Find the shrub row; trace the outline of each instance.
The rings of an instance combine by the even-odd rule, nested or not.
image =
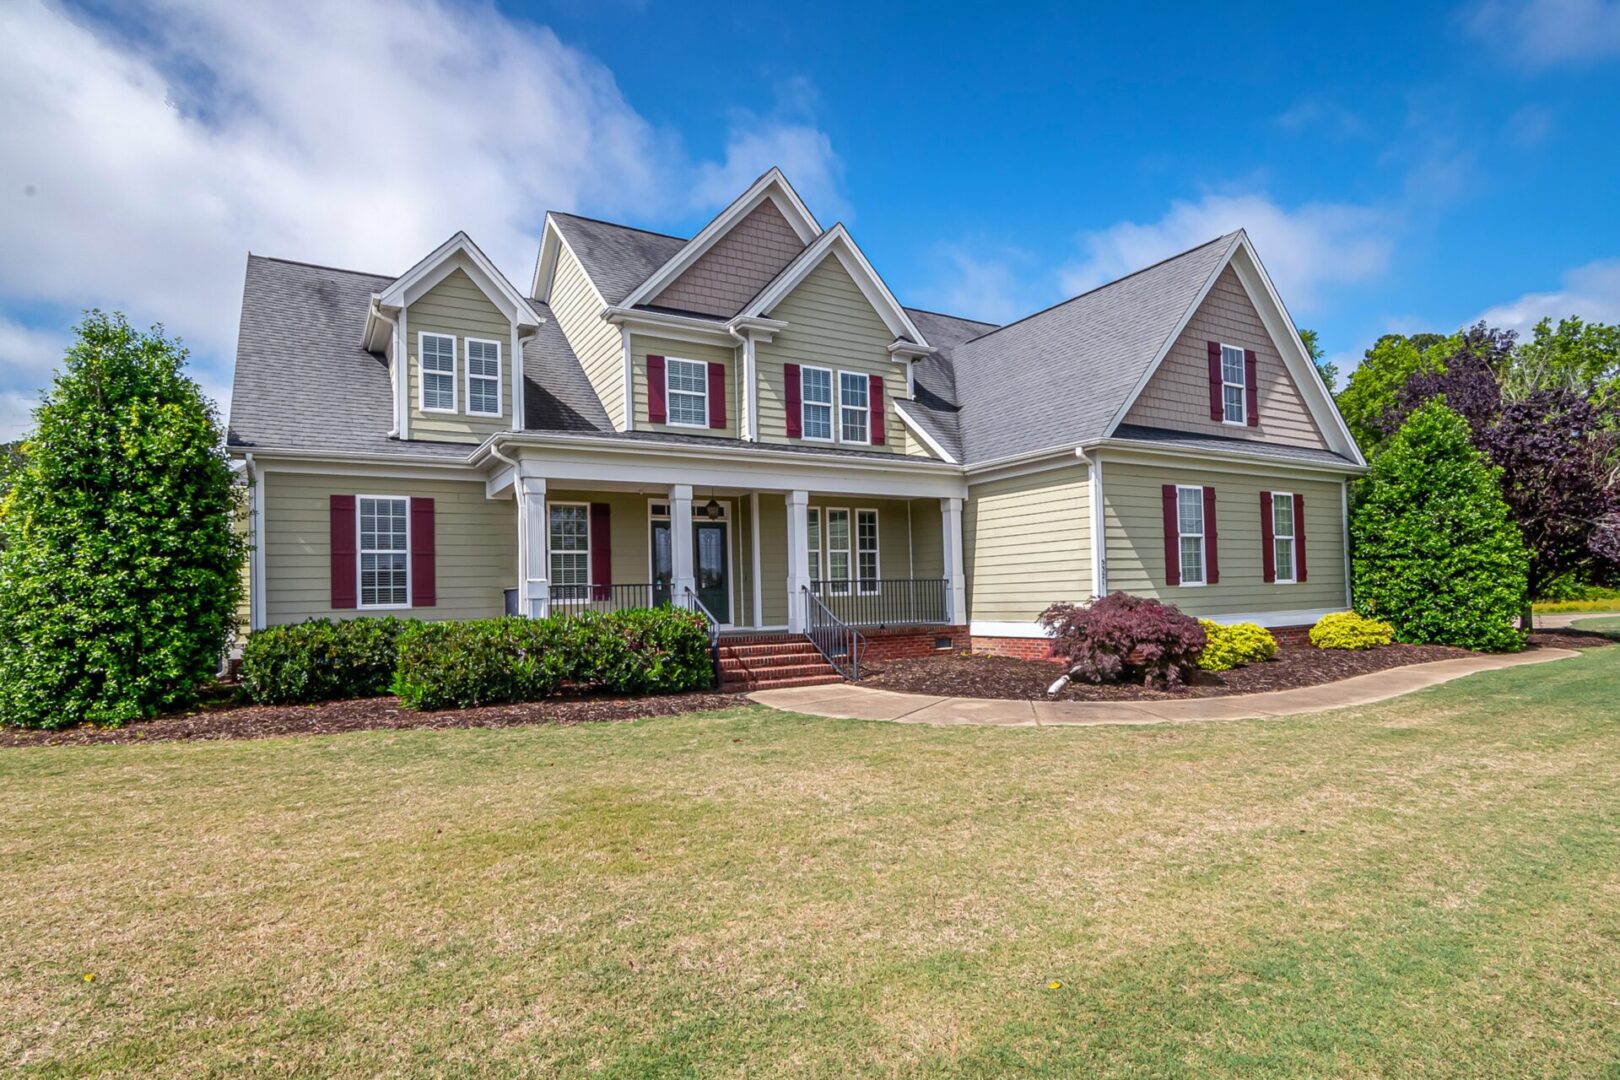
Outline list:
[[[1272,659],[1277,653],[1278,645],[1272,633],[1254,622],[1225,625],[1202,619],[1199,624],[1204,628],[1207,642],[1198,659],[1198,666],[1204,670],[1218,672]]]
[[[564,688],[628,694],[672,693],[706,688],[713,682],[706,623],[694,613],[665,608],[532,619],[518,618],[428,622],[360,617],[342,621],[314,620],[256,631],[246,641],[238,677],[244,695],[258,704],[299,703],[397,693],[407,708],[432,709],[539,700]]]

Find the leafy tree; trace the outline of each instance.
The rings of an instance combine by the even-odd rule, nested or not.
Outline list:
[[[1430,334],[1407,335],[1384,335],[1365,352],[1363,361],[1350,375],[1343,390],[1337,394],[1336,401],[1356,441],[1370,459],[1386,439],[1383,417],[1396,403],[1402,389],[1414,374],[1444,370],[1444,357],[1455,350],[1459,337]]]
[[[1314,329],[1297,328],[1298,333],[1329,392],[1335,392],[1338,375],[1337,365],[1325,361],[1325,350],[1320,346],[1318,333]]]
[[[0,567],[0,722],[51,729],[82,722],[117,726],[186,704],[215,670],[233,625],[245,543],[231,525],[239,504],[213,408],[182,370],[186,351],[156,328],[146,335],[133,330],[122,316],[90,312],[79,326],[64,368],[35,414],[37,427],[0,519],[8,543]]]
[[[1512,397],[1524,396],[1536,390],[1567,390],[1591,399],[1596,403],[1620,402],[1620,326],[1585,322],[1577,317],[1560,319],[1555,329],[1550,319],[1543,318],[1535,327],[1531,339],[1520,344],[1509,372],[1504,375],[1504,387]]]
[[[1540,596],[1556,579],[1571,574],[1599,578],[1620,567],[1620,489],[1610,465],[1616,454],[1619,403],[1596,403],[1568,385],[1531,390],[1516,401],[1503,389],[1517,360],[1512,335],[1479,327],[1467,331],[1460,351],[1448,358],[1444,372],[1415,375],[1402,391],[1397,407],[1385,415],[1386,430],[1393,430],[1403,417],[1439,397],[1468,422],[1471,441],[1500,471],[1502,493],[1529,550],[1528,591],[1522,626],[1529,628],[1528,599]]]
[[[1392,623],[1401,642],[1431,642],[1495,651],[1522,649],[1524,639],[1511,625],[1526,596],[1527,552],[1499,489],[1499,473],[1471,443],[1468,422],[1437,399],[1413,412],[1373,463],[1366,487],[1352,518],[1354,592],[1358,612]]]

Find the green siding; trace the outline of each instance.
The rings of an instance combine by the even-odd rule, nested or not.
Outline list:
[[[1163,599],[1196,616],[1343,608],[1345,600],[1342,498],[1340,482],[1226,472],[1194,467],[1105,463],[1103,467],[1109,589]],[[1214,585],[1168,587],[1165,582],[1165,551],[1161,495],[1162,484],[1212,485],[1216,489],[1220,582]],[[1307,545],[1308,581],[1300,584],[1267,584],[1263,581],[1259,495],[1262,490],[1297,492],[1304,498]]]
[[[410,361],[407,367],[409,374],[408,399],[410,439],[475,443],[498,431],[510,429],[512,423],[511,400],[511,323],[462,269],[458,268],[407,308],[406,325]],[[456,413],[424,412],[420,407],[420,333],[443,333],[456,337]],[[466,338],[470,337],[495,341],[500,345],[501,373],[501,414],[498,418],[472,415],[467,412],[467,357]]]
[[[973,485],[964,512],[964,558],[970,616],[975,620],[1031,622],[1049,605],[1059,601],[1080,602],[1092,597],[1089,474],[1086,465],[1078,463],[1051,470]]]
[[[263,480],[266,503],[265,577],[267,593],[266,620],[271,624],[295,622],[312,617],[340,618],[369,614],[366,610],[335,610],[330,607],[330,496],[334,494],[428,497],[435,499],[435,521],[437,605],[384,613],[432,619],[492,617],[504,611],[503,590],[517,585],[516,511],[514,501],[486,499],[483,481],[393,480],[266,471]]]
[[[634,397],[636,408],[636,426],[638,430],[737,438],[739,433],[739,365],[737,350],[712,345],[633,334],[631,344]],[[648,418],[647,358],[649,354],[722,365],[726,372],[726,426],[722,428],[702,428],[651,423]]]
[[[604,305],[585,273],[566,246],[562,246],[549,293],[549,306],[616,430],[624,430],[625,424],[622,335],[620,329],[600,318]]]

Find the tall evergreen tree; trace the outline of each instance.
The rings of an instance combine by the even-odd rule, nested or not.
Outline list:
[[[62,371],[35,414],[36,426],[0,516],[7,543],[0,560],[0,722],[51,729],[82,722],[116,726],[186,704],[215,670],[233,626],[245,542],[231,525],[239,503],[214,409],[183,371],[186,351],[156,328],[145,335],[131,328],[122,316],[91,312],[79,326]]]

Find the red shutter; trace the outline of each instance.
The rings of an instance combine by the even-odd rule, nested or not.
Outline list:
[[[660,424],[667,422],[665,366],[665,357],[650,355],[647,358],[648,384],[648,410],[650,422]]]
[[[410,593],[413,606],[436,606],[435,504],[433,499],[412,497],[409,502],[410,544]]]
[[[1222,363],[1220,343],[1215,341],[1207,341],[1210,412],[1211,420],[1220,421],[1224,418]]]
[[[593,600],[608,600],[611,595],[612,575],[611,570],[612,560],[611,545],[610,504],[592,503],[589,510],[590,573]]]
[[[1295,493],[1293,497],[1294,513],[1296,581],[1303,584],[1307,581],[1306,537],[1303,497],[1300,493]]]
[[[800,365],[788,363],[784,365],[784,372],[786,395],[786,420],[787,438],[802,438],[802,390]]]
[[[353,609],[357,607],[357,557],[356,501],[354,496],[333,494],[329,501],[330,583],[330,606],[335,609]]]
[[[709,428],[723,428],[727,426],[726,371],[724,364],[709,362],[707,366]]]
[[[1209,585],[1218,584],[1220,577],[1218,547],[1218,531],[1216,509],[1216,490],[1211,486],[1204,486],[1203,491],[1204,524],[1206,563],[1206,580]]]
[[[1172,484],[1162,485],[1164,540],[1166,575],[1166,585],[1171,586],[1178,586],[1180,582],[1179,549],[1179,524],[1176,486]]]
[[[870,388],[871,444],[876,445],[884,445],[886,440],[885,413],[885,391],[883,376],[871,375],[870,380]]]
[[[1264,583],[1275,583],[1276,575],[1272,494],[1268,491],[1261,491],[1260,498],[1263,579]]]
[[[1258,405],[1257,353],[1253,350],[1245,350],[1246,421],[1248,426],[1257,426],[1259,422]]]

